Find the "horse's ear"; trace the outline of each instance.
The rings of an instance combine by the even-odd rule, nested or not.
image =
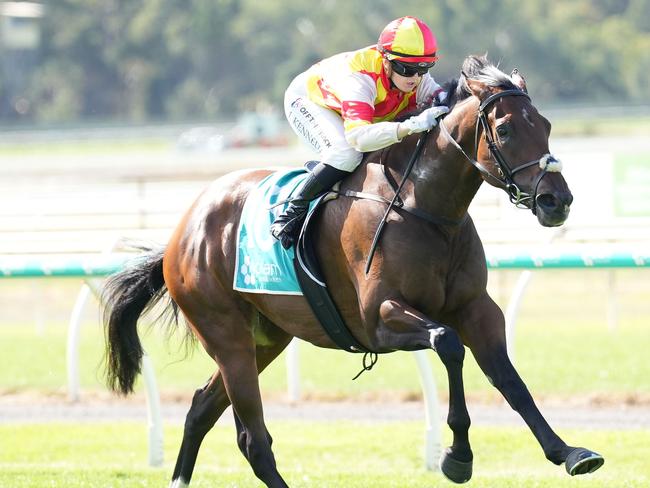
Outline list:
[[[528,93],[527,90],[525,79],[521,75],[518,70],[518,69],[515,68],[512,72],[511,74],[511,78],[515,84],[515,85],[519,87],[523,92]]]
[[[468,87],[474,96],[475,96],[482,100],[489,95],[489,89],[486,83],[479,81],[475,79],[467,78],[466,81]]]

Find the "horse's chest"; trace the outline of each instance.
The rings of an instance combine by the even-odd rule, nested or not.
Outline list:
[[[437,316],[452,312],[473,300],[485,290],[487,277],[484,258],[480,249],[473,246],[458,246],[440,239],[423,240],[424,244],[411,245],[409,250],[405,247],[396,255],[397,259],[391,263],[385,274],[398,277],[400,294],[406,298],[411,304],[428,313]]]

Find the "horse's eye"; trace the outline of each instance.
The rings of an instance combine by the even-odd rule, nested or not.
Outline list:
[[[504,124],[502,124],[496,128],[496,132],[499,137],[503,139],[507,137],[509,133],[508,127]]]

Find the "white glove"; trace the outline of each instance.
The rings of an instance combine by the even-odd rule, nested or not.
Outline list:
[[[448,106],[435,106],[427,109],[417,115],[412,117],[401,123],[401,126],[408,129],[408,134],[423,132],[437,126],[437,118],[449,111]]]

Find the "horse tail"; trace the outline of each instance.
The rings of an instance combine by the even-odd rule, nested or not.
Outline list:
[[[153,307],[167,293],[162,268],[164,249],[140,246],[147,253],[134,265],[129,265],[124,269],[108,278],[102,296],[104,307],[104,322],[106,341],[106,379],[109,388],[124,395],[131,393],[137,376],[141,371],[142,357],[144,353],[137,330],[137,324],[139,317]],[[177,316],[177,307],[171,298],[168,307],[173,308],[175,319]]]

